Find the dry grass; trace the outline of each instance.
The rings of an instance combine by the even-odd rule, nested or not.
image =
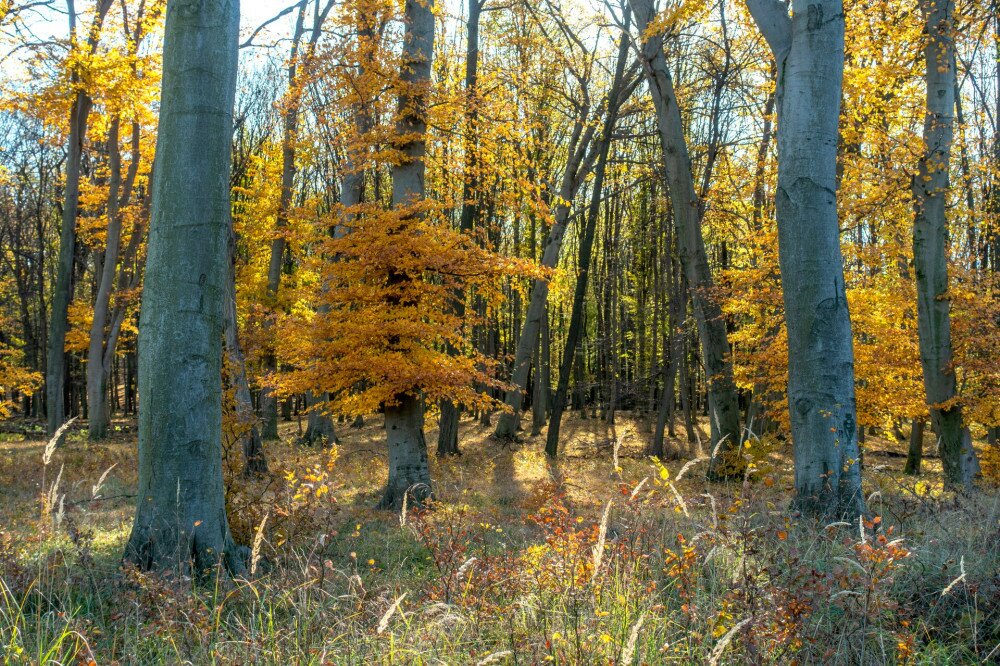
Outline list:
[[[229,500],[235,536],[259,552],[258,579],[202,585],[121,571],[118,558],[130,525],[136,479],[133,431],[122,421],[109,443],[89,444],[78,426],[43,467],[44,439],[12,433],[0,437],[0,644],[3,663],[246,664],[780,663],[982,663],[1000,656],[1000,499],[993,489],[960,498],[941,490],[933,458],[920,480],[901,475],[904,458],[895,442],[869,439],[866,457],[866,489],[875,521],[863,525],[817,526],[788,512],[792,465],[777,442],[750,448],[756,471],[746,483],[706,484],[698,462],[677,479],[687,460],[704,453],[680,440],[670,444],[686,458],[659,465],[643,455],[650,426],[645,419],[620,415],[616,427],[571,415],[564,429],[568,445],[554,464],[544,459],[542,437],[501,448],[474,421],[462,421],[461,457],[432,461],[437,502],[432,512],[410,511],[406,519],[372,510],[386,473],[380,420],[372,418],[360,429],[340,426],[341,444],[333,451],[298,446],[296,422],[283,424],[283,441],[268,447],[273,476],[249,483],[233,476]],[[39,504],[59,469],[63,512],[60,524]],[[617,470],[611,451],[619,441]],[[95,499],[94,485],[107,475]]]

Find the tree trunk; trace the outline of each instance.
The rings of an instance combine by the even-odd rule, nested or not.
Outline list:
[[[66,362],[65,341],[68,324],[67,318],[68,308],[72,295],[72,276],[75,253],[75,225],[79,198],[80,168],[88,115],[92,104],[90,98],[83,93],[78,93],[73,103],[70,114],[70,128],[61,229],[56,281],[52,298],[46,383],[48,432],[51,436],[66,419],[65,400]]]
[[[674,288],[674,262],[672,258],[673,244],[669,229],[664,240],[662,271],[665,275],[663,280],[668,299],[667,310],[663,330],[662,352],[663,386],[657,413],[657,421],[650,450],[650,454],[660,458],[664,457],[664,439],[665,431],[669,432],[670,436],[675,436],[673,415],[675,398],[676,379],[680,354],[679,338],[676,330],[679,326],[680,303]]]
[[[64,197],[62,208],[62,224],[55,285],[53,294],[46,366],[47,422],[50,437],[66,419],[65,399],[66,369],[65,339],[68,327],[68,307],[72,299],[74,262],[76,251],[76,220],[78,209],[80,190],[81,164],[89,114],[92,107],[92,99],[84,92],[79,90],[74,97],[70,110]],[[99,0],[93,24],[90,29],[87,44],[91,53],[96,50],[105,16],[110,8],[113,0]],[[69,2],[70,42],[76,43],[76,18],[74,4]],[[79,76],[75,70],[70,77],[74,83],[78,82]]]
[[[224,314],[226,365],[226,376],[234,391],[234,429],[243,454],[244,467],[243,472],[246,477],[264,477],[269,471],[247,377],[245,358],[239,340],[236,298],[235,239],[230,215],[227,232],[228,236],[228,260],[229,272],[227,277],[224,307]]]
[[[460,230],[466,234],[473,229],[479,208],[477,199],[480,195],[477,175],[476,156],[478,129],[478,100],[477,91],[479,44],[479,26],[483,0],[469,0],[468,5],[466,66],[465,77],[466,108],[465,112],[466,132],[463,200],[460,221]],[[439,432],[437,451],[438,456],[459,454],[458,435],[459,406],[446,399],[440,403]],[[466,308],[464,290],[458,289],[454,295],[452,306],[455,316],[464,317]],[[460,352],[449,344],[449,353],[456,354]]]
[[[711,438],[708,477],[717,480],[741,475],[745,464],[741,454],[740,412],[725,322],[720,306],[712,295],[713,283],[701,228],[703,203],[696,193],[680,111],[664,52],[662,38],[654,36],[644,39],[641,57],[656,111],[670,197],[677,233],[677,245],[682,266],[689,284],[707,378]],[[645,32],[654,14],[651,0],[631,0],[640,30]]]
[[[336,434],[332,417],[317,406],[323,403],[329,402],[329,394],[318,395],[309,391],[306,395],[306,404],[308,412],[307,428],[303,437],[304,442],[311,445],[319,442],[323,447],[338,443],[339,439]]]
[[[131,149],[133,158],[126,177],[122,183],[121,164],[121,153],[118,143],[120,121],[116,117],[110,126],[108,139],[110,160],[109,194],[107,201],[107,240],[94,308],[93,318],[90,332],[87,365],[88,437],[92,440],[100,440],[107,437],[110,413],[107,401],[108,378],[114,358],[117,335],[121,322],[116,319],[125,315],[123,309],[116,313],[116,318],[111,321],[111,330],[106,332],[109,322],[110,298],[117,267],[121,238],[122,219],[119,210],[129,202],[139,166],[140,127],[137,121],[132,123]]]
[[[423,398],[406,395],[401,397],[401,402],[385,410],[385,423],[389,460],[389,474],[388,481],[378,508],[400,510],[404,496],[408,496],[410,505],[419,505],[432,495],[426,443],[423,430],[424,420]]]
[[[281,279],[282,263],[287,245],[285,236],[291,204],[295,172],[296,146],[301,92],[297,76],[300,41],[304,30],[304,18],[306,3],[299,5],[287,71],[288,85],[287,98],[282,116],[283,124],[281,186],[276,222],[275,236],[272,241],[268,267],[266,291],[269,307],[276,308]],[[266,441],[279,439],[277,398],[271,388],[264,386],[260,396],[260,406],[263,428],[262,436]],[[269,340],[273,322],[269,316],[265,323],[265,336],[264,371],[272,375],[278,370],[273,340]]]
[[[424,198],[427,96],[432,67],[435,25],[433,0],[406,0],[404,42],[400,75],[403,86],[398,102],[400,117],[396,126],[397,137],[405,137],[399,149],[403,158],[392,167],[392,205],[397,209],[412,206]],[[406,393],[396,397],[395,404],[385,405],[385,424],[389,457],[389,476],[379,508],[399,509],[406,495],[417,505],[432,495],[432,491],[423,426],[424,402],[420,394]],[[390,274],[390,283],[413,279],[408,275]]]
[[[698,442],[698,438],[694,421],[693,386],[695,382],[690,369],[690,358],[691,354],[690,343],[691,338],[685,330],[678,334],[680,364],[679,369],[681,402],[687,442],[692,445]]]
[[[459,408],[453,401],[445,399],[440,401],[439,432],[437,447],[437,456],[460,455],[458,444],[459,416]]]
[[[907,458],[904,470],[904,474],[915,475],[919,475],[922,461],[923,441],[925,422],[924,418],[914,418],[912,421]]]
[[[913,248],[918,300],[918,334],[926,397],[934,430],[938,434],[945,481],[951,485],[969,486],[978,472],[978,464],[968,431],[963,425],[961,405],[958,401],[952,351],[947,266],[947,228],[946,207],[949,188],[949,163],[953,137],[956,77],[954,58],[952,0],[925,0],[922,7],[926,24],[927,41],[925,48],[926,111],[923,135],[925,149],[912,185],[916,212],[913,230]]]
[[[747,0],[750,11],[770,46],[777,63],[778,153],[778,180],[776,200],[780,263],[789,351],[788,398],[795,463],[796,506],[805,513],[824,518],[852,517],[864,512],[857,432],[851,323],[847,304],[836,197],[838,128],[844,58],[844,17],[842,0],[793,0],[791,17],[785,4],[776,0]]]
[[[147,262],[139,328],[139,476],[136,518],[123,557],[141,569],[169,569],[177,573],[204,573],[223,563],[233,576],[245,572],[245,549],[234,545],[226,516],[222,471],[221,428],[221,351],[224,323],[223,301],[228,291],[227,242],[230,207],[230,149],[238,56],[239,6],[237,0],[203,0],[199,3],[169,0],[164,34],[162,90]]]
[[[552,406],[552,413],[547,434],[545,452],[550,457],[557,456],[561,419],[566,408],[569,382],[579,340],[582,335],[583,315],[595,234],[598,220],[605,173],[611,145],[611,136],[617,121],[619,109],[624,101],[624,78],[629,52],[629,35],[630,11],[626,8],[623,19],[624,31],[620,40],[613,82],[607,101],[607,107],[600,140],[600,150],[597,161],[586,223],[579,246],[577,279],[575,287],[570,320],[557,387]]]
[[[550,352],[551,336],[548,319],[548,307],[546,306],[543,316],[536,356],[536,378],[532,406],[532,436],[540,435],[546,424],[546,420],[550,407],[551,380],[550,375]]]
[[[105,250],[100,272],[96,276],[98,286],[90,332],[86,373],[88,414],[88,438],[93,441],[106,439],[110,417],[107,402],[107,372],[103,362],[105,346],[105,329],[107,322],[112,284],[117,264],[121,235],[121,219],[118,213],[118,190],[121,184],[121,152],[118,144],[119,136],[120,118],[116,117],[111,122],[108,133],[108,150],[110,166],[109,189],[106,212],[108,221]]]
[[[554,269],[558,262],[569,219],[570,206],[585,177],[592,167],[600,148],[592,146],[596,125],[588,122],[589,117],[577,117],[568,145],[567,159],[553,216],[553,221],[542,252],[541,266]],[[498,439],[513,440],[519,427],[523,396],[530,372],[531,360],[539,334],[547,300],[549,284],[546,280],[536,279],[533,283],[528,307],[518,340],[513,362],[511,382],[514,386],[505,395],[506,411],[500,414],[494,434]],[[615,91],[609,91],[609,99],[615,95]]]

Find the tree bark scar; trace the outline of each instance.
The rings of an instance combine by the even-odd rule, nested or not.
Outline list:
[[[845,415],[842,426],[842,429],[844,440],[850,441],[854,437],[856,426],[853,413],[849,412]]]
[[[191,457],[205,459],[205,451],[208,447],[208,442],[200,439],[195,439],[188,442],[187,447],[188,452]]]
[[[199,15],[203,10],[204,0],[189,0],[188,2],[181,4],[180,9],[182,15],[189,18],[192,18]]]
[[[807,397],[800,397],[795,400],[795,407],[798,413],[803,416],[809,412],[812,408],[813,404],[811,400]]]
[[[840,308],[840,304],[837,297],[824,299],[816,306],[815,317],[813,321],[810,338],[810,349],[814,351],[821,351],[825,342],[831,340],[835,339],[832,329],[837,316],[837,312]]]
[[[821,28],[823,21],[823,9],[822,5],[816,4],[810,4],[807,9],[807,29],[809,32],[813,32]]]

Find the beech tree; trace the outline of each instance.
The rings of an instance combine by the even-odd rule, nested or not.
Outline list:
[[[79,71],[73,70],[70,77],[72,83],[80,87],[75,91],[69,114],[69,130],[62,215],[56,281],[52,298],[46,378],[48,432],[51,436],[63,423],[66,415],[64,394],[66,377],[65,346],[68,323],[68,309],[72,296],[72,282],[76,242],[76,228],[80,190],[81,168],[89,117],[93,104],[92,97],[79,80]],[[104,22],[113,0],[100,0],[84,41],[79,43],[76,12],[73,0],[68,0],[69,29],[71,50],[82,52],[84,58],[95,53],[98,47]]]
[[[577,281],[572,304],[572,310],[558,383],[552,406],[552,413],[546,438],[546,453],[550,456],[557,455],[561,421],[567,402],[568,387],[573,364],[576,358],[576,349],[582,334],[583,314],[594,240],[600,209],[601,198],[611,143],[611,136],[623,104],[634,89],[634,84],[626,79],[629,50],[629,28],[631,13],[627,8],[623,13],[623,25],[610,93],[606,101],[605,116],[598,141],[600,149],[594,171],[594,179],[591,196],[579,249]]]
[[[855,516],[864,511],[855,401],[853,341],[846,292],[837,205],[837,153],[839,116],[844,60],[844,12],[841,0],[793,0],[790,7],[779,0],[747,0],[748,7],[771,49],[777,65],[776,87],[778,163],[776,206],[780,265],[788,343],[788,400],[795,467],[796,504],[803,512],[826,517]]]
[[[916,213],[913,226],[913,252],[917,289],[919,343],[925,390],[933,428],[938,437],[945,480],[953,485],[970,485],[979,470],[970,435],[962,420],[962,407],[957,392],[951,334],[950,299],[947,264],[947,200],[950,188],[949,175],[957,87],[954,42],[954,4],[952,0],[926,0],[920,4],[926,27],[924,54],[925,63],[926,109],[923,132],[924,152],[913,180],[914,205]]]
[[[464,177],[460,226],[460,231],[469,232],[473,229],[478,212],[477,198],[477,178],[475,161],[478,135],[478,108],[477,89],[479,54],[479,38],[480,20],[486,0],[468,0],[467,37],[466,47],[465,78],[466,109],[465,113],[466,131]],[[459,409],[451,400],[443,400],[440,405],[439,432],[437,448],[437,455],[455,455],[459,453],[458,432]],[[465,299],[463,294],[456,294],[454,306],[458,315],[462,316],[465,306]]]
[[[145,219],[148,212],[149,148],[143,141],[144,127],[151,115],[145,104],[155,95],[149,80],[156,80],[140,67],[142,47],[153,21],[161,15],[163,5],[155,3],[150,6],[140,5],[135,16],[123,15],[126,53],[111,60],[114,65],[106,75],[113,90],[117,81],[124,81],[133,88],[132,97],[124,99],[99,99],[109,120],[106,139],[109,173],[107,180],[104,210],[107,221],[103,248],[94,250],[94,276],[96,291],[87,349],[86,384],[88,411],[88,436],[92,441],[107,438],[110,421],[109,384],[121,330],[128,315],[126,292],[133,290],[139,285],[141,271],[131,269],[136,260],[144,235]],[[127,169],[123,169],[123,153],[119,137],[124,121],[128,129],[128,146],[130,157]],[[128,228],[126,222],[130,217],[132,221],[130,234],[123,238]],[[115,296],[115,307],[110,306]]]
[[[577,62],[567,59],[567,73],[574,84],[574,94],[578,97],[571,106],[574,113],[569,137],[565,145],[565,158],[558,188],[553,199],[552,222],[543,246],[540,263],[543,268],[552,269],[558,266],[565,237],[569,226],[572,204],[586,179],[592,171],[604,145],[612,140],[611,135],[599,136],[598,129],[602,124],[601,114],[605,103],[594,105],[591,88],[594,77],[594,63],[597,56],[596,49],[585,46],[562,16],[553,11],[556,29],[581,62]],[[515,439],[520,425],[521,410],[542,325],[549,293],[549,277],[533,280],[527,309],[517,339],[511,371],[512,386],[506,391],[504,398],[506,409],[498,419],[494,434],[501,440]],[[617,90],[608,90],[603,100],[615,99],[621,92]],[[624,76],[618,83],[624,85]]]
[[[125,549],[125,560],[143,569],[205,572],[221,562],[234,575],[245,571],[243,553],[230,534],[224,502],[221,438],[221,357],[224,323],[223,301],[227,294],[230,200],[229,185],[239,26],[239,0],[168,0],[164,39],[161,108],[154,170],[152,212],[139,333],[139,480],[135,521]]]
[[[618,441],[662,458],[717,454],[707,470],[715,478],[735,475],[758,445],[797,457],[799,506],[827,517],[860,511],[858,461],[866,438],[909,452],[908,471],[920,475],[920,454],[940,440],[949,486],[974,477],[973,445],[989,478],[1000,464],[1000,378],[997,335],[1000,195],[995,7],[979,2],[857,0],[845,13],[837,3],[750,0],[751,12],[730,3],[628,1],[582,13],[574,3],[470,0],[455,14],[437,8],[426,80],[404,4],[383,0],[288,0],[243,40],[232,158],[232,283],[224,299],[223,441],[243,448],[249,485],[266,472],[261,432],[300,415],[302,443],[337,442],[334,423],[377,423],[418,434],[425,409],[441,455],[474,447],[473,423],[553,452]],[[137,375],[160,361],[137,358],[137,338],[150,209],[153,129],[159,112],[161,0],[73,0],[74,40],[66,37],[66,0],[0,4],[0,291],[0,412],[12,418],[77,417],[94,438],[124,438],[137,408]],[[405,462],[394,465],[393,484],[421,487],[422,442],[407,433]],[[621,15],[628,5],[632,24],[621,78]],[[575,436],[582,428],[608,431],[592,440]],[[531,409],[531,430],[520,428],[521,411]]]
[[[664,164],[676,229],[679,256],[690,290],[703,354],[708,387],[708,409],[711,428],[709,478],[720,479],[741,474],[743,469],[738,397],[734,380],[729,341],[721,308],[712,292],[714,286],[702,233],[704,204],[696,192],[680,110],[665,55],[662,36],[648,34],[654,17],[652,0],[631,0],[641,35],[640,56],[656,113]],[[706,169],[706,180],[711,179],[710,169]]]
[[[364,11],[374,9],[364,0],[346,9],[357,14],[357,54],[364,67],[344,79],[354,113],[367,114],[378,108],[373,102],[387,83],[397,101],[392,125],[374,126],[376,118],[351,117],[346,171],[359,177],[342,183],[348,199],[320,216],[311,265],[318,274],[310,312],[291,312],[281,326],[279,353],[291,369],[282,376],[277,388],[286,395],[307,390],[329,398],[313,408],[356,417],[377,410],[383,412],[389,462],[388,479],[378,506],[398,510],[405,498],[417,504],[432,495],[424,426],[425,406],[447,400],[468,408],[483,408],[495,402],[486,391],[498,385],[492,371],[496,364],[471,347],[471,311],[454,308],[454,300],[472,288],[492,302],[499,302],[501,282],[510,275],[535,275],[528,264],[504,258],[449,225],[440,202],[427,194],[429,103],[439,92],[431,82],[434,36],[433,7],[416,0],[406,2],[401,50],[396,55]],[[373,181],[387,165],[391,176],[390,207],[374,202],[360,200],[361,177],[370,172]],[[399,73],[386,80],[384,72],[391,66]]]

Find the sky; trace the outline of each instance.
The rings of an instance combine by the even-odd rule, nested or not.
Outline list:
[[[283,9],[293,4],[296,0],[240,0],[241,18],[241,34],[247,35],[263,22],[274,16]],[[41,10],[37,12],[32,12],[28,18],[28,22],[35,36],[42,39],[64,36],[67,28],[67,22],[65,10],[65,3],[58,0],[53,1],[53,10]],[[83,3],[77,2],[77,13],[82,13],[85,8],[91,6],[92,2],[88,0]],[[286,27],[284,18],[273,25],[279,30]],[[20,0],[14,0],[15,7]]]
[[[295,0],[241,0],[241,33],[248,34],[265,21],[274,16],[283,9],[293,4]],[[283,27],[282,22],[276,22],[275,27]]]

